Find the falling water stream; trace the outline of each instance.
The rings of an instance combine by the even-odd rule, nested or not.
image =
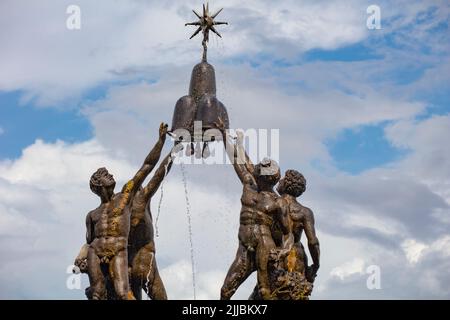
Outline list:
[[[196,289],[195,266],[194,249],[193,240],[192,223],[191,218],[190,205],[187,187],[187,178],[186,169],[182,161],[180,165],[182,176],[182,178],[185,196],[186,208],[186,213],[187,217],[189,238],[190,248],[190,254],[192,274],[193,288],[193,295],[195,301],[196,299]],[[165,175],[160,187],[161,190],[160,194],[160,198],[158,203],[158,207],[157,214],[155,222],[155,231],[156,237],[159,237],[158,223],[163,199],[164,191],[164,184],[165,178],[168,172],[168,163],[165,167]],[[146,287],[148,288],[149,282],[149,276],[152,270],[152,264],[147,275]],[[172,154],[172,158],[176,155]]]
[[[185,195],[186,207],[186,212],[188,224],[189,239],[190,245],[190,254],[191,262],[192,274],[193,288],[193,292],[194,300],[196,300],[196,290],[195,269],[194,250],[193,241],[193,237],[192,228],[191,217],[190,206],[187,187],[187,183],[186,170],[183,163],[181,163],[180,166],[182,174],[182,177]]]
[[[158,224],[160,214],[161,210],[161,206],[163,198],[163,193],[164,179],[163,182],[161,184],[160,190],[161,190],[160,194],[160,198],[159,200],[157,214],[155,222],[155,229],[156,237],[159,237]]]
[[[160,190],[160,196],[158,204],[157,214],[155,222],[155,231],[156,237],[159,237],[158,224],[160,214],[161,210],[162,200],[163,202],[164,188],[163,190],[165,180],[168,173],[168,167],[171,161],[172,163],[173,159],[175,156],[173,153],[173,149],[172,149],[169,162],[165,165],[164,170],[165,168],[164,177],[161,183]]]
[[[164,192],[164,184],[166,177],[168,173],[168,167],[174,156],[175,155],[171,154],[171,158],[164,168],[165,169],[164,176],[164,177],[161,183],[160,190],[161,190],[159,199],[158,206],[157,214],[155,222],[155,229],[156,237],[159,237],[158,225],[159,217],[160,215]],[[150,290],[149,284],[150,280],[149,278],[153,268],[153,264],[154,254],[152,254],[148,272],[146,277],[146,281],[145,285],[147,289],[147,292],[151,291]],[[149,295],[147,293],[147,299],[149,299]]]
[[[161,208],[164,192],[164,185],[165,177],[161,184],[160,189],[160,196],[158,204],[157,214],[155,222],[155,231],[156,237],[159,237],[159,234],[158,223],[161,210]],[[166,171],[165,176],[167,173],[167,168]]]

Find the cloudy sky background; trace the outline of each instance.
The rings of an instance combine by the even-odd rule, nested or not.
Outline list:
[[[302,171],[308,180],[307,191],[299,200],[314,211],[322,252],[321,265],[312,299],[379,299],[450,298],[450,90],[449,5],[447,1],[300,1],[209,1],[212,9],[225,7],[219,18],[231,24],[220,29],[224,39],[212,36],[208,59],[215,65],[219,98],[227,106],[232,128],[280,128],[280,164],[283,171],[292,168]],[[176,100],[187,93],[191,69],[201,56],[201,39],[187,40],[194,30],[183,23],[196,20],[190,10],[201,8],[201,1],[4,1],[0,1],[0,255],[0,299],[84,299],[84,288],[89,283],[83,275],[81,290],[66,289],[67,271],[84,240],[86,213],[97,206],[99,201],[88,189],[89,176],[99,167],[105,166],[117,177],[118,187],[134,174],[156,139],[160,121],[170,122]],[[223,280],[236,251],[241,185],[230,166],[186,166],[195,255],[197,298],[217,300]],[[176,165],[165,182],[156,242],[158,263],[170,299],[188,299],[193,297],[189,239],[181,171]],[[72,4],[81,6],[81,30],[66,29],[66,7]],[[381,8],[382,30],[368,30],[366,8],[373,3]],[[381,271],[381,290],[367,289],[367,266],[378,265]],[[235,297],[246,299],[255,284],[254,276],[241,287]],[[152,200],[152,211],[156,218],[160,192]]]

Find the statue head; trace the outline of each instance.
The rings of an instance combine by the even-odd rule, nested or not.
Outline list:
[[[91,177],[90,182],[90,187],[91,191],[103,199],[110,200],[114,194],[114,190],[116,182],[115,181],[112,174],[110,174],[106,168],[102,167],[97,170]]]
[[[303,175],[299,172],[295,170],[287,170],[284,177],[280,181],[277,190],[280,195],[287,194],[291,195],[295,197],[299,197],[306,189],[306,180]]]
[[[268,158],[265,158],[255,166],[255,170],[254,175],[256,179],[259,188],[268,188],[266,187],[272,188],[276,185],[279,180],[281,175],[280,173],[280,169],[276,161],[272,160]]]

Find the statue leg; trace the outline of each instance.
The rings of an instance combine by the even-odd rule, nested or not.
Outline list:
[[[271,294],[269,278],[268,269],[268,264],[270,251],[276,247],[274,242],[270,234],[270,229],[268,235],[263,229],[261,236],[260,241],[256,249],[256,259],[257,273],[258,285],[262,300],[266,300],[271,299]]]
[[[90,283],[90,295],[93,300],[102,300],[106,299],[106,288],[105,284],[106,278],[103,273],[100,260],[96,253],[94,249],[89,248],[88,252],[87,261],[88,274]]]
[[[241,284],[245,281],[252,272],[255,271],[254,260],[253,253],[248,250],[239,242],[239,247],[234,261],[231,266],[228,272],[223,285],[221,289],[221,300],[229,300],[233,295]]]
[[[131,289],[135,298],[138,300],[142,300],[142,289],[146,290],[144,287],[146,282],[145,275],[146,274],[145,269],[145,262],[142,260],[144,255],[142,253],[145,248],[142,248],[136,252],[131,263],[130,281]],[[129,254],[130,256],[130,251]]]
[[[159,273],[155,259],[153,259],[153,282],[148,293],[149,297],[153,300],[167,300],[167,296],[165,288]]]
[[[297,259],[296,267],[295,270],[302,273],[304,275],[306,275],[306,269],[308,265],[308,258],[305,252],[305,250],[302,244],[300,242],[296,244],[295,243],[294,247],[296,251]]]
[[[132,276],[134,280],[133,282],[139,284],[139,290],[143,289],[152,300],[167,300],[167,295],[162,281],[158,271],[154,250],[154,245],[150,243],[140,249],[137,253],[133,260]]]
[[[131,289],[136,300],[142,300],[142,291],[143,287],[142,285],[142,281],[141,277],[135,277],[132,275],[130,275],[130,283]]]
[[[116,254],[111,260],[110,265],[109,272],[114,284],[114,288],[116,293],[117,298],[121,300],[127,300],[128,298],[129,285],[128,272],[128,263],[127,250],[122,250]]]
[[[248,299],[249,300],[261,300],[261,298],[259,290],[258,285],[255,285],[253,292],[251,293]]]

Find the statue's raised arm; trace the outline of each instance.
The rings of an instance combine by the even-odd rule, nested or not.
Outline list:
[[[233,145],[232,141],[234,138],[224,129],[224,143],[227,154],[239,178],[244,185],[248,184],[256,188],[257,188],[256,180],[253,175],[254,167],[247,154],[244,147],[243,142],[243,136],[242,132],[237,132],[236,142]]]
[[[172,166],[173,162],[172,154],[170,152],[164,159],[149,182],[144,188],[144,193],[145,201],[148,202],[150,198],[152,198],[160,186],[164,178],[166,177],[170,170]]]
[[[161,152],[165,142],[168,129],[168,125],[162,122],[159,128],[159,139],[153,148],[147,156],[144,161],[141,167],[132,179],[127,182],[122,188],[122,192],[124,195],[128,195],[127,202],[129,202],[132,198],[150,172],[151,172],[156,165],[160,158]]]

